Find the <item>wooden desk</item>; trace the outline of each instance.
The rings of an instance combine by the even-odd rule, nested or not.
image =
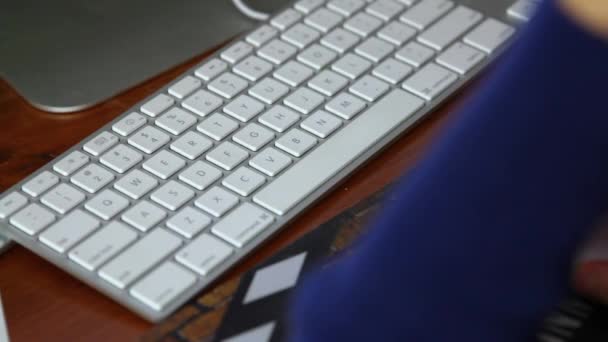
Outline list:
[[[68,341],[128,341],[137,339],[151,325],[109,299],[20,246],[15,246],[0,258],[0,288],[10,334],[13,342],[49,340]],[[205,56],[201,56],[161,75],[94,108],[70,115],[56,115],[39,111],[30,106],[4,82],[0,80],[0,191],[3,191],[87,136],[95,130],[183,72]],[[446,114],[454,104],[450,104],[426,120],[409,134],[399,140],[359,171],[280,234],[232,272],[238,274],[308,231],[386,185],[412,165],[425,145],[445,120]]]

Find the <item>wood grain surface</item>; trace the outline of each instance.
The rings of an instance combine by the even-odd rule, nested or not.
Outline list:
[[[12,341],[129,341],[139,339],[152,325],[101,294],[20,246],[15,246],[0,258],[0,289]],[[42,112],[28,105],[7,83],[0,81],[0,187],[2,191],[25,177],[136,103],[204,58],[204,54],[94,108],[70,115],[59,115]],[[224,279],[234,277],[308,231],[385,186],[411,167],[446,120],[447,114],[456,104],[452,101],[430,116],[416,128],[388,148],[313,207],[231,272]]]

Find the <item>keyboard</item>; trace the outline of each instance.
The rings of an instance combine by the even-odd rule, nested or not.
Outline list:
[[[383,148],[407,131],[462,87],[506,49],[522,19],[528,18],[529,9],[509,0],[484,1],[415,0],[303,0],[291,4],[271,18],[153,94],[0,196],[0,225],[5,233],[22,245],[149,320],[160,321],[210,284],[295,218]]]

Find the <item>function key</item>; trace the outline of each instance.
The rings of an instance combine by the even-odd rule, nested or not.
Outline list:
[[[123,136],[128,136],[136,130],[146,124],[147,120],[144,116],[136,112],[133,112],[128,115],[113,125],[113,131]]]
[[[276,16],[271,20],[271,24],[281,30],[284,30],[298,21],[302,18],[302,14],[292,9],[288,9]]]
[[[235,63],[242,59],[253,51],[253,46],[244,42],[239,41],[228,48],[221,53],[222,58],[230,63]]]
[[[165,94],[160,93],[153,98],[145,103],[145,104],[141,106],[141,111],[146,114],[150,116],[154,117],[158,115],[162,112],[170,107],[174,104],[175,100],[171,97]]]
[[[300,11],[307,14],[324,4],[325,0],[300,0],[295,4],[295,8]]]
[[[118,137],[111,133],[107,132],[102,132],[93,139],[86,143],[83,147],[85,151],[95,156],[98,156],[119,142]]]

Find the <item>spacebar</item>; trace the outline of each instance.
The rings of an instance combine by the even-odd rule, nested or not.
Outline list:
[[[349,124],[255,195],[253,201],[279,215],[283,215],[361,155],[424,105],[424,101],[400,89],[396,89],[358,116]]]

